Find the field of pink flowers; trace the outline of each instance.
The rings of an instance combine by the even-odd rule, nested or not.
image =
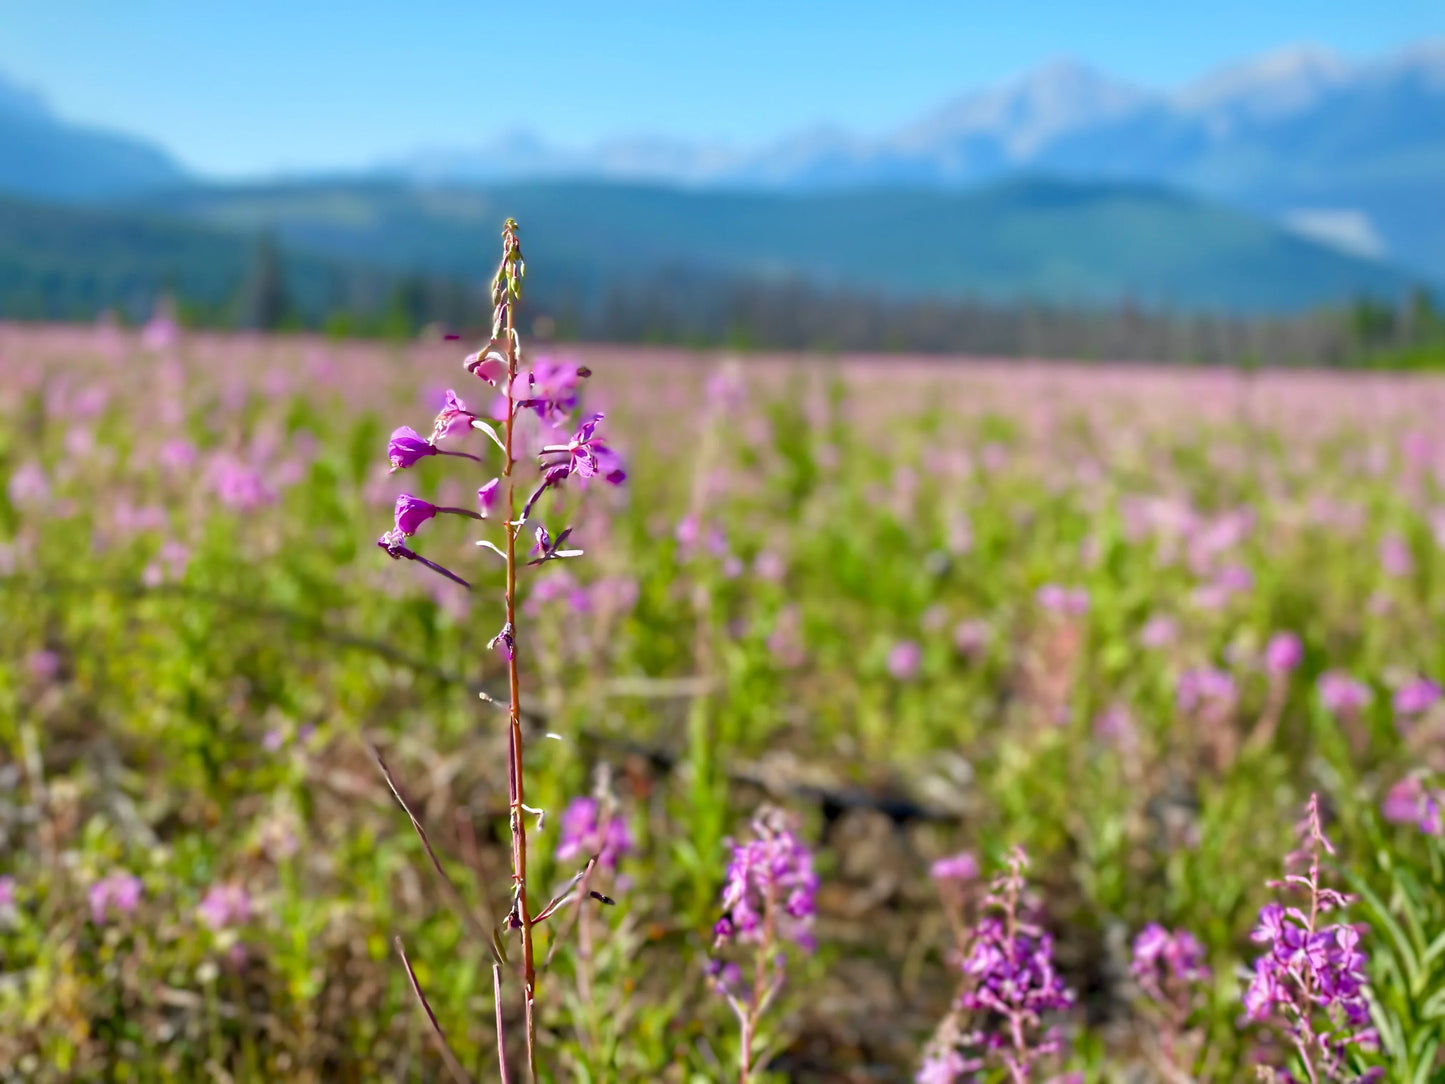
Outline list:
[[[516,625],[533,893],[567,901],[536,933],[539,1078],[563,1081],[1035,1081],[1439,1080],[1445,1006],[1445,868],[1438,775],[1445,766],[1445,378],[884,357],[796,357],[526,345],[529,363],[580,384],[585,411],[605,412],[605,469],[626,472],[623,485],[586,477],[587,438],[572,437],[573,479],[547,496],[551,544],[586,554],[522,569]],[[502,565],[483,548],[476,464],[490,443],[467,425],[388,471],[399,425],[427,436],[450,388],[485,419],[497,392],[462,366],[474,343],[357,344],[302,337],[196,334],[159,320],[142,329],[0,325],[0,1081],[498,1079],[490,928],[512,904],[507,725],[507,653],[489,646],[502,626]],[[463,899],[449,899],[367,747],[379,750]],[[526,1080],[512,952],[500,972],[511,1079]],[[447,1067],[392,946],[399,935],[458,1064]],[[528,449],[574,435],[529,417]],[[593,897],[565,897],[581,868]]]

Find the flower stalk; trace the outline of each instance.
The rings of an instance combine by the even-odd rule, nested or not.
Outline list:
[[[572,476],[584,487],[593,479],[620,486],[627,474],[620,458],[597,433],[603,415],[593,413],[566,443],[543,439],[538,463],[543,479],[518,511],[517,447],[525,437],[519,427],[530,410],[544,430],[563,430],[578,403],[577,385],[591,370],[543,358],[524,368],[515,318],[525,268],[515,220],[503,224],[503,255],[493,280],[494,318],[490,341],[464,361],[464,370],[499,393],[501,400],[491,413],[502,422],[501,431],[482,419],[450,388],[427,440],[407,425],[394,430],[387,448],[391,472],[407,469],[442,454],[486,464],[480,455],[437,447],[440,441],[460,439],[480,429],[502,454],[501,471],[477,489],[477,510],[440,505],[406,492],[396,499],[393,528],[377,541],[392,559],[415,561],[466,589],[473,585],[449,569],[421,555],[406,542],[441,513],[487,522],[499,505],[506,511],[501,544],[485,537],[476,543],[504,560],[504,624],[487,645],[505,660],[508,678],[508,740],[507,777],[511,870],[511,904],[505,919],[483,932],[492,955],[497,1009],[497,1047],[504,1084],[509,1078],[501,1002],[503,965],[509,963],[505,941],[511,931],[519,935],[528,1078],[537,1081],[536,970],[533,930],[565,901],[559,897],[534,916],[529,895],[526,814],[535,814],[539,830],[544,813],[525,804],[524,744],[517,636],[518,569],[583,555],[580,548],[564,548],[573,529],[566,525],[553,536],[542,522],[533,525],[537,545],[519,558],[517,542],[545,491],[559,491]],[[418,819],[410,812],[378,756],[383,776],[410,817],[440,877],[447,880]],[[436,1041],[445,1046],[445,1036],[434,1026]],[[612,900],[592,891],[589,896],[609,904]],[[417,997],[431,1014],[414,980]],[[454,890],[448,896],[456,906],[460,901]]]
[[[516,518],[515,442],[518,402],[512,391],[518,376],[518,354],[514,312],[524,268],[515,220],[508,219],[503,232],[503,258],[494,281],[493,300],[503,325],[494,329],[494,342],[500,329],[504,336],[507,371],[506,415],[503,436],[503,481],[507,514],[505,528],[506,585],[505,590],[505,630],[511,630],[506,650],[509,694],[509,804],[514,898],[511,924],[520,929],[522,944],[522,967],[527,1059],[530,1078],[536,1080],[535,964],[532,925],[527,894],[527,843],[524,804],[523,739],[521,724],[521,698],[516,642],[517,537],[522,525]]]

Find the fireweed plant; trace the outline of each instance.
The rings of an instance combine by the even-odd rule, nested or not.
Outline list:
[[[740,1025],[739,1084],[750,1082],[760,1053],[760,1023],[783,989],[789,946],[810,954],[816,946],[812,930],[818,884],[809,850],[799,839],[781,811],[767,807],[753,820],[751,837],[731,844],[732,854],[722,890],[722,916],[714,926],[713,955],[707,965],[708,980],[733,1011]],[[743,966],[728,958],[741,955]]]
[[[1160,1073],[1169,1084],[1182,1084],[1208,1076],[1199,1070],[1205,1039],[1204,1029],[1191,1026],[1195,1015],[1206,1006],[1206,986],[1210,977],[1202,945],[1187,929],[1170,931],[1158,923],[1149,923],[1133,942],[1130,970],[1142,996],[1139,1005],[1140,1016],[1156,1030],[1148,1032],[1150,1053]]]
[[[1046,1023],[1045,1015],[1067,1009],[1075,998],[1053,966],[1053,937],[1040,926],[1038,908],[1029,895],[1024,874],[1028,861],[1023,849],[1015,847],[1008,857],[1006,870],[995,878],[981,904],[980,916],[968,935],[958,959],[964,981],[954,1005],[925,1049],[924,1059],[916,1078],[919,1084],[949,1084],[989,1070],[1003,1069],[1012,1084],[1024,1084],[1033,1079],[1037,1063],[1059,1052],[1063,1042],[1057,1030]]]
[[[524,751],[517,623],[518,571],[582,555],[582,550],[569,547],[570,525],[554,534],[535,517],[545,493],[598,478],[617,486],[627,477],[620,460],[599,435],[600,412],[577,422],[579,381],[591,375],[588,369],[540,358],[531,368],[525,366],[515,320],[525,269],[517,222],[508,218],[502,232],[503,255],[492,283],[494,318],[490,342],[464,360],[465,371],[499,395],[492,412],[502,430],[478,415],[450,388],[428,438],[406,425],[393,431],[387,449],[391,472],[412,468],[429,457],[447,456],[485,465],[485,457],[448,446],[475,431],[483,432],[501,456],[500,472],[477,487],[477,510],[437,505],[406,492],[396,499],[393,526],[376,543],[393,559],[415,561],[465,589],[473,587],[464,577],[416,552],[408,543],[425,523],[441,513],[488,521],[502,513],[501,545],[489,538],[476,542],[505,564],[504,621],[487,646],[505,661],[508,678],[508,790],[512,877],[511,908],[487,938],[493,964],[499,1068],[504,1082],[509,1078],[502,1005],[502,970],[507,961],[507,942],[514,934],[521,948],[520,972],[529,1078],[537,1080],[536,971],[533,930],[574,898],[613,901],[586,886],[598,861],[614,864],[623,846],[614,822],[600,835],[579,830],[586,809],[575,804],[563,818],[572,859],[584,859],[583,844],[591,849],[583,867],[564,891],[538,910],[529,896],[526,815],[536,815],[540,826],[543,813],[525,804]],[[521,425],[530,412],[544,434],[538,453],[540,479],[519,491],[517,449],[522,445]],[[467,1079],[439,1026],[398,938],[397,945],[416,997],[427,1016],[445,1062],[455,1079]],[[438,873],[446,879],[417,817],[406,809]],[[519,541],[529,526],[535,540],[529,551],[519,555]],[[379,757],[382,773],[405,809],[404,801]]]
[[[1246,1019],[1272,1025],[1298,1054],[1298,1069],[1311,1084],[1327,1081],[1373,1082],[1383,1078],[1383,1068],[1362,1070],[1352,1062],[1351,1055],[1379,1046],[1366,995],[1368,958],[1362,949],[1360,929],[1344,922],[1328,923],[1324,917],[1353,903],[1355,898],[1321,884],[1321,856],[1334,854],[1334,848],[1323,832],[1317,795],[1311,795],[1298,830],[1302,845],[1285,858],[1286,877],[1269,883],[1273,889],[1303,896],[1308,903],[1300,907],[1271,901],[1262,908],[1252,939],[1267,948],[1257,960],[1244,999]],[[1262,1068],[1263,1079],[1294,1083],[1302,1078],[1288,1069]]]

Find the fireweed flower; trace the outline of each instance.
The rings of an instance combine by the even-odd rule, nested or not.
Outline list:
[[[711,986],[726,1000],[739,1020],[741,1031],[741,1080],[752,1079],[752,1044],[760,1018],[782,989],[789,943],[808,953],[816,947],[812,932],[818,878],[814,872],[811,853],[796,836],[779,809],[762,811],[752,823],[752,839],[731,843],[732,855],[726,872],[721,902],[722,916],[714,926],[713,956],[706,967]],[[739,947],[751,949],[753,975],[745,986],[740,969],[723,961],[721,951]]]
[[[1328,712],[1337,715],[1357,714],[1370,702],[1372,695],[1369,687],[1347,674],[1331,670],[1321,675],[1317,686],[1321,702]]]
[[[954,646],[960,654],[971,659],[976,659],[986,654],[992,635],[992,630],[988,623],[981,619],[969,619],[961,622],[953,629]]]
[[[1413,560],[1408,543],[1399,534],[1390,534],[1381,540],[1379,548],[1379,557],[1382,570],[1388,575],[1394,577],[1402,577],[1410,575],[1413,571]]]
[[[435,420],[431,437],[429,442],[433,445],[444,439],[465,435],[478,419],[475,414],[468,410],[464,402],[458,397],[453,389],[447,389],[445,393],[445,403]]]
[[[1415,825],[1421,831],[1432,836],[1440,836],[1445,827],[1441,812],[1445,812],[1445,792],[1437,788],[1427,788],[1419,774],[1413,773],[1391,787],[1381,804],[1381,815],[1391,823]]]
[[[439,506],[405,493],[397,497],[394,510],[395,532],[404,537],[408,537],[416,533],[422,523],[433,518],[439,513],[455,514],[475,519],[483,518],[480,513],[460,508]]]
[[[111,913],[130,914],[138,907],[142,892],[142,884],[139,877],[127,872],[114,872],[96,882],[89,888],[88,897],[93,922],[97,925],[103,924]]]
[[[1149,922],[1134,940],[1133,958],[1130,962],[1130,972],[1146,998],[1143,1008],[1156,1025],[1159,1057],[1169,1069],[1168,1080],[1187,1080],[1191,1077],[1205,1037],[1200,1028],[1189,1029],[1189,1019],[1203,1001],[1210,968],[1204,966],[1204,949],[1185,928],[1170,932],[1155,922]]]
[[[1442,699],[1442,691],[1439,685],[1427,678],[1421,677],[1412,680],[1401,686],[1393,696],[1393,708],[1398,716],[1413,716],[1425,713]]]
[[[1035,1063],[1061,1048],[1058,1034],[1043,1023],[1046,1014],[1069,1008],[1075,998],[1053,966],[1053,938],[1038,925],[1036,909],[1026,897],[1026,855],[1016,847],[1008,859],[1008,870],[994,880],[982,906],[983,913],[970,934],[962,960],[963,988],[953,1011],[945,1019],[928,1046],[919,1079],[942,1082],[957,1079],[959,1073],[978,1073],[991,1066],[1002,1067],[1015,1084],[1029,1081]]]
[[[897,643],[889,651],[886,662],[888,673],[897,681],[908,681],[917,676],[922,660],[922,649],[916,641],[906,640]]]
[[[209,928],[216,931],[232,926],[244,924],[249,920],[251,912],[251,899],[244,886],[232,883],[214,885],[207,891],[197,909],[198,918]]]
[[[1200,667],[1183,672],[1179,678],[1176,690],[1176,703],[1183,713],[1226,714],[1234,707],[1237,697],[1237,690],[1233,676],[1228,672],[1212,667]]]
[[[1169,931],[1157,923],[1151,923],[1142,930],[1133,943],[1131,973],[1147,997],[1162,1008],[1187,1017],[1195,989],[1209,978],[1209,969],[1205,966],[1203,949],[1193,935],[1184,930]]]
[[[1347,1063],[1348,1048],[1372,1049],[1378,1044],[1365,994],[1367,957],[1360,947],[1360,930],[1346,923],[1326,923],[1323,916],[1347,907],[1354,898],[1321,885],[1321,855],[1335,852],[1322,830],[1317,795],[1312,794],[1299,829],[1301,847],[1285,858],[1286,878],[1269,883],[1276,890],[1298,892],[1308,897],[1308,906],[1294,907],[1271,901],[1262,909],[1252,939],[1266,950],[1256,961],[1251,980],[1243,996],[1247,1020],[1272,1024],[1293,1044],[1311,1081],[1374,1080],[1373,1071],[1353,1077]]]
[[[1178,633],[1177,621],[1166,615],[1157,615],[1150,618],[1140,630],[1139,641],[1142,646],[1152,649],[1162,648],[1174,642]]]
[[[478,489],[477,495],[481,518],[486,519],[497,502],[498,498],[500,479],[493,478]]]
[[[1131,753],[1138,749],[1139,741],[1139,733],[1133,714],[1125,704],[1117,701],[1112,703],[1097,715],[1093,721],[1092,727],[1095,738],[1122,753]]]
[[[439,454],[438,449],[409,426],[402,426],[394,430],[390,438],[387,451],[391,472],[411,467],[422,458]]]
[[[933,880],[940,882],[967,882],[975,880],[979,873],[979,864],[972,852],[964,851],[951,856],[938,859],[930,866],[930,875]]]
[[[1067,616],[1081,616],[1087,613],[1090,601],[1088,591],[1082,588],[1067,588],[1057,584],[1049,583],[1039,588],[1036,594],[1036,600],[1040,607],[1049,612]]]
[[[620,858],[632,852],[634,844],[626,818],[619,814],[609,817],[605,824],[599,825],[599,804],[594,797],[580,796],[572,799],[561,816],[560,836],[555,858],[560,864],[596,855],[598,864],[609,869],[616,869]]]
[[[537,416],[555,428],[560,428],[577,405],[579,380],[591,374],[589,369],[547,357],[538,357],[531,372],[519,373],[510,390],[510,395],[520,406],[533,410]]]
[[[1286,674],[1298,667],[1303,659],[1303,647],[1298,635],[1288,631],[1274,633],[1267,644],[1264,653],[1264,666],[1269,674],[1277,676]]]

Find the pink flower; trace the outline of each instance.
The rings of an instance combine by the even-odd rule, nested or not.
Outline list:
[[[393,431],[388,444],[388,457],[390,464],[390,472],[411,467],[422,458],[438,454],[438,450],[409,426],[401,426]]]
[[[1407,542],[1398,534],[1389,534],[1380,542],[1379,555],[1382,570],[1388,575],[1394,577],[1402,577],[1410,575],[1413,570],[1413,559]]]
[[[1400,687],[1396,692],[1393,699],[1393,705],[1397,714],[1409,716],[1423,714],[1442,699],[1442,691],[1439,685],[1427,678],[1419,677]]]
[[[1172,618],[1166,615],[1157,615],[1150,618],[1142,628],[1139,635],[1140,644],[1147,648],[1156,649],[1172,644],[1177,637],[1178,630],[1177,624]]]
[[[131,914],[139,904],[143,889],[140,879],[129,872],[117,872],[108,875],[92,885],[88,893],[92,919],[95,924],[100,925],[106,920],[112,909],[121,914]]]
[[[907,681],[913,679],[918,673],[922,660],[922,649],[916,641],[904,640],[894,644],[887,657],[887,671],[897,681]]]
[[[1080,588],[1067,588],[1057,584],[1050,583],[1040,587],[1036,595],[1037,602],[1045,610],[1067,616],[1081,616],[1088,612],[1090,599],[1087,590]]]
[[[1273,675],[1282,675],[1296,668],[1303,659],[1303,646],[1298,636],[1288,631],[1282,631],[1273,635],[1267,645],[1264,654],[1265,669]]]
[[[229,926],[243,924],[249,920],[251,911],[251,900],[244,886],[234,883],[212,885],[206,893],[197,909],[197,913],[203,923],[211,929],[217,931]]]
[[[499,478],[493,478],[478,489],[478,502],[481,515],[485,520],[497,503],[499,492]]]
[[[930,876],[936,881],[952,881],[963,882],[975,880],[979,873],[979,864],[972,852],[964,851],[953,855],[936,860],[930,867]]]
[[[436,506],[422,499],[403,493],[397,497],[394,510],[395,529],[403,536],[413,536],[421,525],[435,516],[438,510]]]
[[[1318,688],[1321,701],[1325,708],[1334,715],[1351,714],[1361,711],[1371,700],[1372,694],[1368,686],[1342,672],[1333,670],[1323,673],[1318,682]]]
[[[992,634],[992,630],[987,622],[981,619],[970,619],[960,622],[954,629],[954,644],[959,653],[971,659],[982,657],[987,651]]]

